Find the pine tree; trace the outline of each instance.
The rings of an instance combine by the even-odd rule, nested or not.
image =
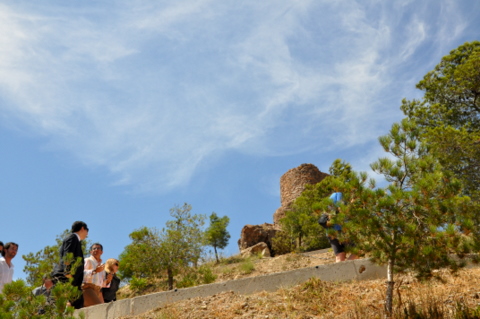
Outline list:
[[[421,100],[403,100],[401,108],[407,117],[418,124],[423,134],[423,138],[427,141],[431,148],[431,152],[438,158],[444,169],[452,171],[464,184],[464,193],[478,201],[480,197],[480,80],[480,41],[475,41],[463,44],[446,55],[434,69],[426,74],[422,80],[417,84],[417,88],[425,92]],[[480,212],[478,206],[475,211]]]
[[[228,244],[230,237],[230,235],[227,230],[228,225],[230,220],[228,216],[218,217],[216,213],[212,212],[210,216],[210,223],[209,227],[205,230],[205,238],[207,245],[212,246],[214,249],[217,264],[219,260],[217,249],[224,249]]]
[[[191,215],[191,205],[185,203],[182,207],[176,206],[170,210],[170,214],[174,219],[166,222],[166,227],[159,231],[155,228],[143,227],[129,234],[133,242],[127,246],[120,256],[121,272],[122,277],[127,278],[155,278],[166,271],[168,288],[173,289],[174,277],[183,267],[190,266],[196,266],[203,250],[203,234],[202,227],[204,223],[205,216],[201,215]]]
[[[384,176],[389,185],[383,188],[375,188],[375,182],[371,180],[367,187],[367,174],[351,172],[348,179],[337,179],[336,186],[344,195],[344,204],[340,205],[339,213],[332,221],[343,225],[341,238],[348,238],[356,243],[355,252],[362,250],[370,256],[373,262],[387,265],[388,273],[385,309],[387,314],[392,314],[393,300],[394,276],[395,272],[412,271],[419,277],[428,278],[434,275],[432,270],[447,266],[454,271],[464,264],[453,256],[463,257],[471,248],[468,235],[459,231],[468,228],[472,230],[473,225],[466,214],[465,206],[470,198],[461,196],[461,183],[446,172],[442,171],[437,161],[428,153],[428,149],[419,141],[420,131],[414,123],[406,119],[399,123],[395,123],[388,134],[379,138],[380,143],[390,156],[380,159],[370,166],[374,171]],[[324,200],[321,205],[326,208],[329,202]]]

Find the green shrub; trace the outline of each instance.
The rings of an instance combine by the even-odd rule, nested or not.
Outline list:
[[[187,272],[182,276],[180,280],[178,280],[176,286],[179,288],[183,288],[192,287],[198,285],[198,274],[195,272]]]
[[[476,319],[480,318],[480,305],[475,308],[468,308],[465,304],[457,302],[456,313],[455,318],[460,319]]]
[[[469,308],[463,303],[457,301],[456,307],[452,309],[445,305],[443,301],[433,296],[429,296],[419,302],[417,301],[410,301],[401,309],[397,309],[395,317],[397,318],[412,319],[410,318],[419,319],[441,319],[445,318],[466,319],[480,319],[480,307],[473,308]]]
[[[32,287],[27,286],[24,280],[19,279],[5,285],[3,291],[0,295],[0,318],[55,318],[53,319],[66,318],[73,319],[74,307],[67,307],[67,301],[77,299],[80,293],[77,288],[68,283],[57,283],[50,293],[54,301],[47,303],[46,296],[34,296],[32,293]],[[80,318],[84,317],[81,313]],[[42,314],[38,314],[41,310]]]
[[[246,259],[240,255],[235,255],[227,258],[221,259],[220,264],[226,265],[238,263],[242,262]]]
[[[181,288],[191,287],[203,284],[208,284],[216,281],[217,276],[214,275],[212,270],[210,266],[205,264],[197,268],[191,268],[186,270],[186,272],[177,283],[176,287]]]
[[[272,254],[275,256],[287,254],[294,252],[301,252],[317,250],[327,248],[331,246],[328,240],[324,231],[322,230],[313,233],[316,235],[309,235],[304,237],[303,241],[301,246],[297,246],[296,239],[287,232],[285,231],[280,231],[276,233],[275,237],[272,238]]]
[[[248,274],[252,273],[255,269],[255,267],[253,261],[249,258],[248,258],[242,262],[239,266],[240,271],[244,274]]]
[[[217,278],[217,277],[213,272],[211,268],[207,265],[202,265],[199,269],[199,273],[201,274],[202,278],[203,284],[207,284],[215,282],[215,281]]]
[[[226,267],[225,267],[221,269],[222,274],[229,276],[230,275],[234,273],[234,268]]]
[[[284,231],[280,231],[276,233],[275,237],[272,238],[272,254],[276,256],[279,255],[287,254],[293,252],[295,249],[295,239],[286,232]]]
[[[130,289],[134,291],[141,291],[146,289],[148,283],[146,278],[142,278],[132,277],[130,281],[129,280]]]
[[[310,236],[306,238],[305,239],[303,247],[303,251],[310,251],[323,249],[332,247],[331,246],[325,233],[322,229],[318,234],[317,236]]]

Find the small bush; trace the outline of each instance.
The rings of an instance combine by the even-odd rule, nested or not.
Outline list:
[[[470,308],[466,307],[464,303],[457,302],[456,313],[455,318],[460,319],[476,319],[480,318],[480,305],[475,308]]]
[[[79,293],[77,288],[68,283],[57,283],[51,292],[52,299],[47,301],[46,296],[34,296],[32,293],[32,287],[27,286],[26,282],[21,279],[6,283],[0,297],[0,318],[38,318],[73,319],[74,307],[67,307],[67,301],[78,298]]]
[[[177,283],[177,288],[183,288],[196,286],[202,284],[208,284],[216,281],[217,276],[213,272],[210,266],[205,264],[197,268],[193,268],[189,269]]]
[[[272,238],[272,245],[273,255],[281,255],[290,253],[294,251],[295,249],[295,241],[287,232],[283,231],[280,231],[276,233],[275,237]]]
[[[317,250],[327,248],[331,246],[325,234],[322,230],[320,230],[314,234],[316,235],[305,236],[302,245],[299,247],[297,246],[296,239],[289,235],[288,232],[283,231],[279,231],[272,240],[272,252],[274,256],[282,255],[294,252],[301,252]]]
[[[235,255],[227,258],[221,259],[220,264],[225,265],[233,264],[238,263],[239,263],[245,260],[245,258],[240,255]]]
[[[249,259],[244,260],[239,266],[240,271],[244,274],[248,274],[252,273],[255,269],[255,268],[254,264],[251,259],[247,258]]]
[[[407,302],[405,306],[396,309],[394,318],[415,319],[442,319],[446,318],[465,319],[480,319],[480,307],[472,308],[467,307],[464,303],[457,300],[456,307],[453,309],[449,308],[441,299],[434,296],[422,296],[419,300],[415,301],[411,300]]]
[[[217,278],[217,277],[213,272],[211,268],[207,265],[202,265],[199,269],[199,273],[201,274],[202,278],[203,284],[207,284],[215,282],[215,281]]]
[[[229,267],[224,267],[226,268],[222,268],[221,273],[228,276],[229,275],[233,274],[234,273],[234,269]]]
[[[318,235],[306,237],[304,242],[303,249],[305,251],[310,251],[323,249],[331,247],[330,243],[323,229],[317,233]]]
[[[432,302],[428,304],[420,306],[413,303],[409,303],[403,310],[403,318],[407,319],[411,318],[422,319],[438,319],[447,318],[446,313],[445,315],[446,310],[441,304],[440,302]]]
[[[198,284],[198,274],[194,272],[188,272],[177,282],[176,286],[179,288],[183,288],[192,287]]]
[[[146,278],[139,278],[133,277],[130,281],[129,283],[130,287],[131,290],[136,291],[141,291],[146,289],[148,283]]]

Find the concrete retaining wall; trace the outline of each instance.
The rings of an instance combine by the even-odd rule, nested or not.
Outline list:
[[[371,280],[382,278],[386,278],[386,268],[376,265],[365,259],[351,261],[305,268],[260,276],[204,285],[188,288],[150,294],[129,299],[120,300],[112,303],[84,308],[75,312],[77,318],[80,312],[84,313],[86,319],[93,319],[104,318],[109,319],[129,315],[138,315],[160,307],[166,304],[181,300],[198,297],[206,297],[226,291],[232,291],[242,294],[249,294],[262,291],[274,291],[280,288],[285,288],[293,286],[306,281],[311,278],[315,277],[325,281]]]

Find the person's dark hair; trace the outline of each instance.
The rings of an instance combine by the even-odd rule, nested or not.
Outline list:
[[[10,248],[10,246],[14,245],[15,246],[18,248],[19,245],[13,242],[9,242],[5,244],[4,247],[4,248],[1,253],[3,257],[5,256],[6,252],[6,250]]]
[[[90,251],[92,251],[94,246],[100,246],[102,251],[103,251],[103,246],[99,243],[95,243],[91,245]]]
[[[1,240],[0,242],[0,246],[2,246],[3,248],[4,244]]]
[[[72,225],[71,232],[74,233],[79,231],[83,228],[82,227],[88,230],[87,224],[85,222],[81,221],[75,221]]]

